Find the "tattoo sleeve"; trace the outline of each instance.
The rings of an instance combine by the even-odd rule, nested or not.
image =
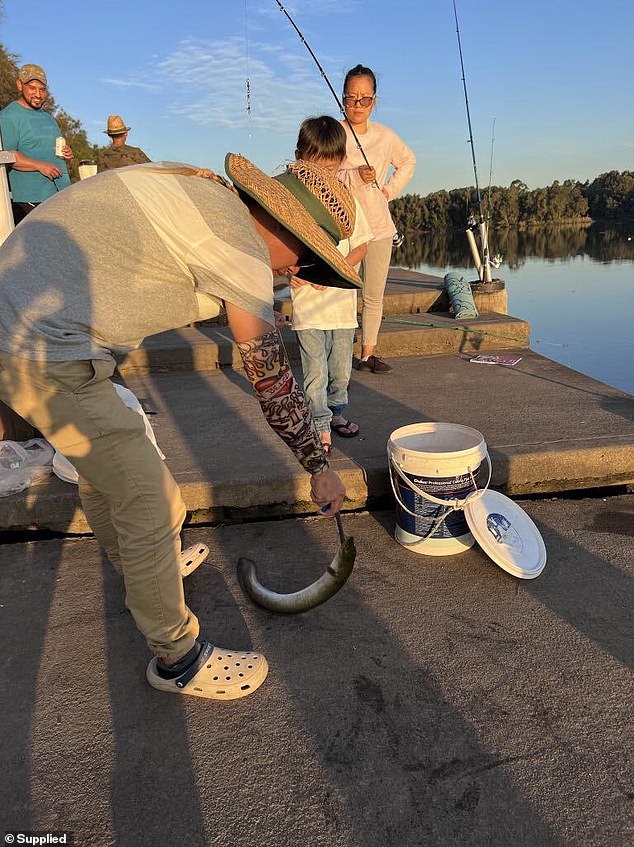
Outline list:
[[[248,379],[254,387],[264,415],[270,427],[288,445],[304,468],[311,474],[317,473],[328,465],[314,421],[306,403],[305,398],[295,379],[288,363],[285,350],[278,331],[238,344]]]

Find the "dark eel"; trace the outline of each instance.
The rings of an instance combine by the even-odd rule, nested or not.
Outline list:
[[[340,541],[339,550],[323,574],[314,582],[305,588],[289,594],[282,594],[269,590],[259,581],[255,563],[250,559],[242,557],[238,560],[237,569],[238,580],[245,594],[257,605],[270,611],[285,614],[293,614],[308,611],[330,599],[345,583],[353,570],[356,554],[356,549],[353,537],[345,537],[339,511],[335,514]]]

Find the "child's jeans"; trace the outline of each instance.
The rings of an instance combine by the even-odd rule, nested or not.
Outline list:
[[[322,330],[315,329],[297,330],[304,378],[304,390],[308,404],[319,432],[329,432],[332,416],[341,415],[348,402],[348,388],[352,364],[352,357],[355,329],[346,329]]]

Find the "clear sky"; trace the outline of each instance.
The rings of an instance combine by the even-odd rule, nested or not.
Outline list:
[[[60,106],[82,122],[92,142],[104,143],[107,114],[120,114],[132,128],[128,142],[141,147],[154,160],[179,160],[222,171],[225,152],[241,152],[269,173],[293,155],[298,126],[304,117],[324,113],[340,116],[333,97],[308,52],[274,0],[91,0],[79,3],[72,0],[5,0],[0,41],[22,61],[42,64],[48,75],[50,89]],[[591,179],[608,170],[634,170],[634,106],[632,60],[634,37],[634,4],[629,0],[535,0],[521,3],[510,0],[457,0],[457,5],[480,188],[488,186],[493,148],[493,184],[507,185],[517,177],[533,189],[563,179]],[[406,192],[423,194],[474,183],[452,0],[294,0],[285,5],[340,96],[345,71],[359,62],[374,69],[378,79],[378,101],[374,119],[393,128],[416,152],[418,169]],[[247,110],[247,78],[250,86],[250,114]]]

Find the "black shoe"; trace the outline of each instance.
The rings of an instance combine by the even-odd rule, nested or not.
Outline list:
[[[386,374],[393,371],[393,367],[374,355],[370,355],[367,360],[357,360],[354,364],[357,370],[362,371],[369,371],[376,374]]]

